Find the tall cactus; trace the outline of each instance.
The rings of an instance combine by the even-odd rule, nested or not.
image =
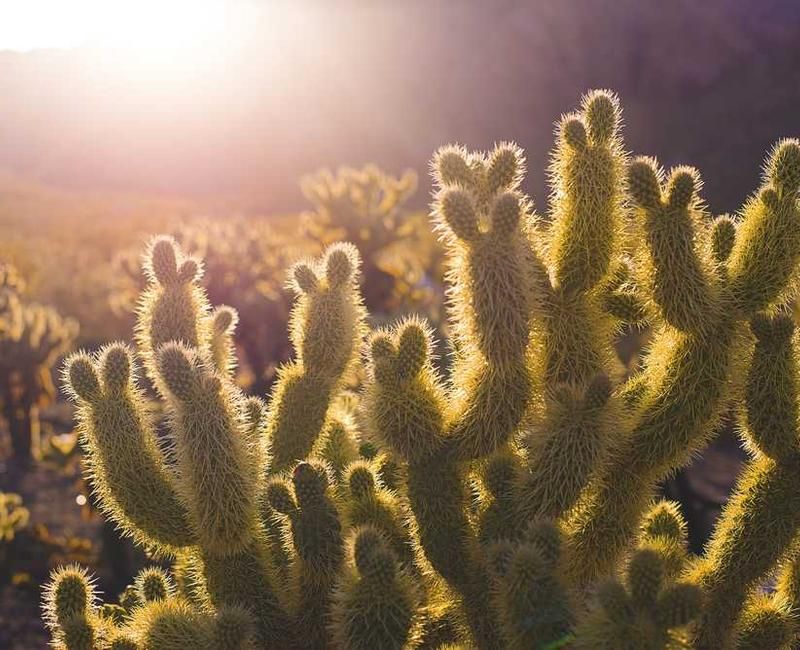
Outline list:
[[[233,382],[235,312],[211,307],[198,281],[203,266],[168,239],[155,239],[146,256],[149,285],[141,302],[137,335],[139,362],[166,405],[163,424],[147,408],[133,351],[123,343],[71,357],[64,375],[76,402],[90,476],[104,512],[139,543],[174,561],[172,575],[150,570],[140,575],[116,605],[96,606],[84,574],[71,568],[56,574],[47,592],[46,618],[59,647],[174,648],[603,648],[752,647],[795,640],[797,506],[797,383],[793,325],[787,315],[800,251],[800,144],[780,142],[769,158],[763,186],[738,218],[708,219],[696,171],[679,166],[666,177],[651,158],[628,161],[621,138],[620,104],[612,93],[595,90],[559,126],[552,165],[553,196],[550,219],[540,218],[521,189],[525,164],[520,148],[504,143],[483,154],[450,145],[434,155],[433,223],[447,248],[452,369],[446,378],[436,363],[431,327],[411,316],[368,336],[357,286],[358,254],[351,245],[332,245],[319,259],[299,263],[289,272],[297,300],[289,327],[297,358],[282,369],[269,403],[242,394]],[[651,503],[656,483],[703,448],[732,398],[744,398],[743,433],[754,456],[704,558],[688,558],[685,525],[674,503]],[[621,326],[647,324],[654,337],[643,367],[627,377],[613,350]],[[57,594],[77,583],[78,603],[59,613]],[[782,566],[776,596],[758,593],[763,579]],[[359,399],[344,389],[361,379]]]

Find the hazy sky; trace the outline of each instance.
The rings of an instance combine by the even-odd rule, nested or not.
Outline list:
[[[224,194],[252,198],[269,211],[302,207],[298,178],[323,166],[375,162],[395,173],[412,166],[421,174],[420,204],[426,203],[426,164],[437,147],[452,141],[483,150],[499,140],[517,140],[527,151],[530,171],[528,186],[540,206],[547,204],[546,171],[554,121],[577,105],[589,88],[611,88],[620,94],[624,111],[626,146],[633,152],[658,156],[665,165],[684,163],[699,166],[715,211],[734,210],[758,183],[759,165],[768,149],[779,137],[800,135],[800,3],[795,0],[413,0],[278,0],[262,2],[209,0],[0,0],[0,45],[25,51],[0,51],[0,170],[66,187],[186,194]],[[65,49],[35,49],[84,41],[89,44]]]
[[[242,0],[0,0],[0,49],[23,51],[45,48],[62,48],[96,43],[139,49],[156,48],[179,48],[211,46],[247,23],[246,15],[255,11],[266,11],[281,0],[267,0],[261,3]]]

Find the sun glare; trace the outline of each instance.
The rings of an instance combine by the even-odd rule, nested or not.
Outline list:
[[[20,2],[1,0],[0,5],[0,49],[27,51],[38,49],[73,47],[85,45],[126,52],[136,57],[169,63],[174,57],[194,56],[218,48],[230,34],[232,7],[241,7],[245,3],[220,0],[70,0],[27,0]]]

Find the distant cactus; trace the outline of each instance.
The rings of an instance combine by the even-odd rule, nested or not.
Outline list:
[[[23,282],[14,268],[8,265],[0,265],[0,402],[3,416],[7,422],[16,462],[21,467],[40,454],[40,426],[38,412],[40,407],[54,399],[55,393],[51,373],[58,358],[68,350],[77,335],[79,325],[74,320],[62,317],[51,308],[24,301],[21,296]]]
[[[372,165],[367,165],[360,169],[342,167],[334,173],[324,170],[302,178],[301,190],[314,207],[314,211],[303,214],[303,231],[312,240],[328,245],[337,241],[350,241],[362,254],[365,304],[374,313],[413,309],[430,308],[435,295],[434,289],[439,280],[437,270],[439,255],[434,239],[425,225],[425,215],[420,211],[410,211],[405,205],[417,189],[417,174],[411,169],[396,178]]]
[[[269,402],[243,395],[233,382],[235,312],[212,307],[199,283],[203,265],[167,237],[154,240],[146,254],[148,285],[139,304],[138,357],[123,343],[70,357],[64,374],[76,404],[87,464],[102,511],[138,542],[174,565],[171,572],[148,568],[114,605],[96,605],[89,580],[75,568],[60,570],[45,593],[45,617],[58,647],[175,648],[591,648],[638,649],[783,647],[796,640],[797,570],[798,376],[790,306],[800,252],[800,143],[783,140],[769,157],[763,185],[736,220],[707,218],[696,171],[679,167],[665,176],[652,159],[628,160],[621,138],[621,112],[614,94],[595,90],[558,127],[551,171],[554,192],[550,219],[539,218],[521,188],[526,166],[520,148],[505,143],[484,154],[446,146],[434,158],[433,220],[446,248],[452,360],[448,378],[439,373],[431,327],[415,316],[368,335],[358,286],[359,256],[353,245],[333,244],[319,258],[298,263],[290,271],[296,301],[289,324],[296,359],[281,368]],[[685,523],[675,503],[653,501],[656,483],[688,461],[711,438],[724,410],[734,401],[743,405],[742,434],[754,455],[704,557],[688,557]],[[644,364],[629,377],[613,351],[621,327],[647,325],[654,336]],[[162,448],[143,391],[143,371],[165,403],[169,449]],[[763,581],[778,568],[777,594],[760,593]],[[349,379],[359,375],[364,383],[359,399],[348,392]]]
[[[26,528],[30,519],[30,512],[23,504],[22,497],[17,494],[0,492],[0,581],[8,578],[12,568],[9,559],[9,547],[18,533]]]

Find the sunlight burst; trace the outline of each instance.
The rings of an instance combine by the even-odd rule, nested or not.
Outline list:
[[[0,23],[0,50],[7,49],[26,51],[35,49],[71,47],[87,45],[126,51],[136,56],[168,62],[171,57],[191,56],[218,47],[229,34],[232,7],[241,7],[243,3],[232,3],[216,0],[79,0],[68,2],[58,0],[29,0],[3,12],[3,19]]]

